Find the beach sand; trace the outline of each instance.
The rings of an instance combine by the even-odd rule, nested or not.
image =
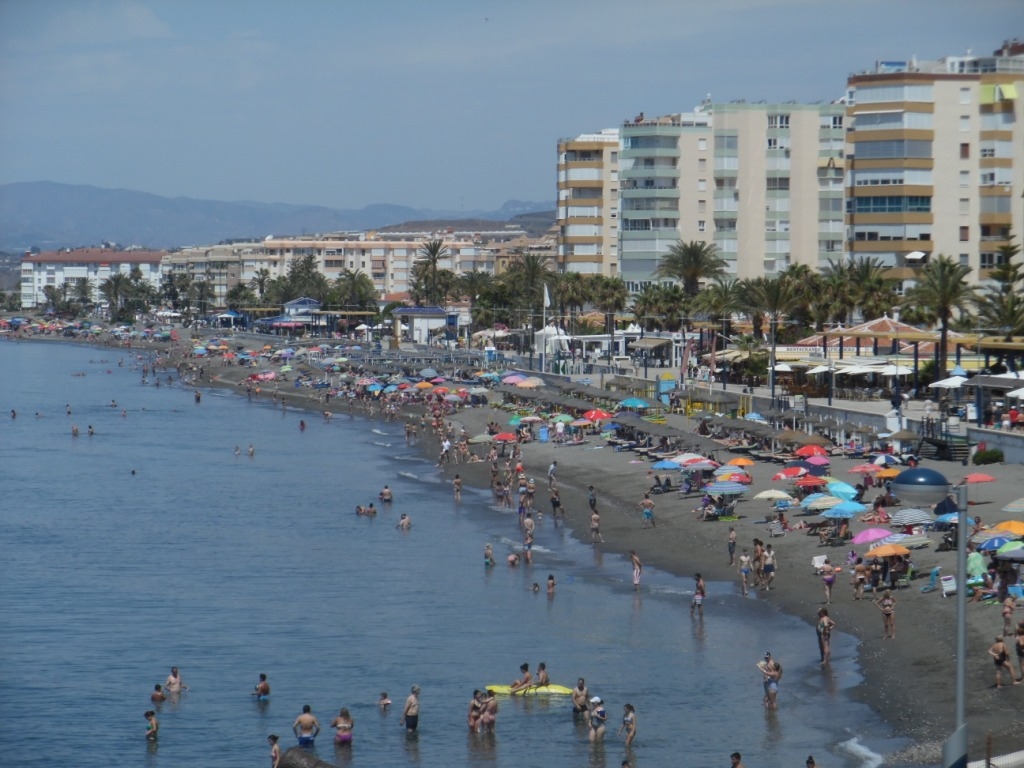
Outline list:
[[[537,479],[537,507],[549,516],[547,469],[552,460],[558,460],[558,483],[567,523],[581,541],[590,541],[587,485],[595,485],[601,518],[604,551],[624,554],[634,549],[646,564],[686,578],[700,571],[708,581],[731,581],[739,593],[738,573],[729,565],[726,543],[729,525],[736,527],[739,551],[756,537],[772,544],[778,555],[778,569],[772,591],[751,591],[749,599],[768,600],[780,610],[806,620],[810,636],[824,598],[822,580],[811,568],[812,557],[827,553],[834,564],[843,564],[850,548],[862,555],[867,547],[824,547],[800,530],[770,539],[763,523],[770,504],[750,498],[764,488],[786,489],[786,484],[769,480],[780,466],[758,462],[747,468],[755,481],[737,506],[737,522],[699,522],[691,512],[699,497],[681,498],[675,493],[654,496],[656,528],[642,529],[639,502],[651,483],[648,463],[631,452],[617,452],[593,436],[583,447],[533,442],[522,447],[527,474]],[[936,552],[939,535],[932,533],[933,546],[912,553],[918,578],[896,594],[896,640],[882,640],[882,618],[872,599],[854,601],[847,568],[837,579],[829,608],[838,630],[859,637],[858,658],[864,678],[853,693],[880,713],[914,745],[890,761],[941,763],[941,745],[954,728],[955,600],[942,598],[941,591],[920,592],[932,567],[942,566],[943,575],[956,572],[955,552]],[[993,755],[1024,748],[1024,685],[994,689],[992,660],[986,651],[1003,628],[999,606],[968,603],[967,705],[970,754],[975,759],[983,757],[990,733]],[[1011,518],[1000,508],[1024,494],[1024,464],[984,467],[998,481],[970,487],[971,514],[980,514],[988,526]],[[347,404],[321,404],[318,391],[284,382],[277,396],[291,407],[347,415]],[[242,383],[253,369],[205,361],[207,379],[196,385],[229,387],[244,397]],[[481,434],[492,418],[505,425],[509,414],[491,407],[462,409],[450,419],[472,435]],[[441,470],[450,478],[459,473],[466,485],[489,487],[489,463],[446,464]],[[969,470],[952,462],[925,462],[955,483]],[[834,458],[831,473],[854,484],[858,477],[847,472],[857,461]],[[437,439],[421,433],[418,444],[425,457],[437,459]],[[132,349],[108,348],[119,352],[168,351],[167,345],[134,344]],[[694,427],[685,416],[671,415],[668,422],[685,430]],[[714,621],[714,593],[706,603],[706,621]],[[403,418],[420,417],[422,405],[405,409]],[[735,456],[723,448],[719,457],[724,462]],[[1013,622],[1024,618],[1024,606],[1019,606]],[[264,386],[262,399],[269,399],[272,387]],[[775,654],[784,660],[788,650],[780,647]],[[855,533],[868,525],[854,522]]]

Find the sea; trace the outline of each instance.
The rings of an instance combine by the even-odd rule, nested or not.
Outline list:
[[[139,352],[71,344],[0,341],[0,749],[20,766],[252,767],[269,765],[268,734],[279,734],[283,750],[296,745],[290,726],[307,703],[324,727],[314,753],[337,766],[619,767],[627,757],[634,768],[728,765],[730,752],[741,751],[747,765],[802,765],[810,753],[820,766],[880,766],[883,756],[907,745],[879,714],[849,695],[861,681],[854,637],[837,635],[830,670],[819,667],[814,627],[755,598],[742,598],[733,583],[710,583],[703,621],[690,617],[693,580],[645,568],[642,591],[634,594],[628,559],[575,539],[546,515],[538,525],[533,565],[511,568],[503,561],[522,544],[516,515],[496,508],[488,492],[466,488],[461,504],[432,462],[405,441],[402,425],[337,414],[333,420],[225,390],[203,390],[200,403],[176,377],[143,380]],[[604,743],[590,744],[585,726],[574,723],[567,697],[502,698],[495,735],[468,734],[466,713],[473,689],[516,680],[522,662],[545,662],[553,682],[572,687],[580,676],[605,703],[610,724]],[[177,665],[190,690],[156,707],[161,729],[157,745],[144,740],[150,692]],[[777,712],[765,711],[758,662],[768,650],[785,666]],[[402,704],[414,683],[422,688],[419,732],[410,738],[401,725]],[[343,706],[355,720],[353,746],[335,749],[328,724]],[[626,702],[637,708],[638,734],[630,752],[616,734]],[[273,694],[263,703],[251,695],[260,673],[267,673]],[[354,506],[374,501],[382,509],[374,519],[355,515]],[[484,544],[492,543],[499,564],[484,567]],[[376,496],[387,484],[395,502],[381,506]],[[413,520],[408,533],[395,528],[401,512]],[[395,703],[384,712],[376,704],[383,690]],[[544,592],[549,573],[558,583],[553,597]]]

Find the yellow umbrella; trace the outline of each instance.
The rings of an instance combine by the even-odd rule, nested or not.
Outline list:
[[[1024,521],[1013,520],[1009,520],[993,526],[993,530],[1005,531],[1017,535],[1024,536]]]
[[[727,462],[729,465],[742,467],[745,466],[750,466],[754,465],[754,461],[748,458],[744,457],[738,457]]]
[[[880,545],[872,549],[867,552],[866,557],[885,557],[902,555],[906,555],[910,554],[910,550],[897,544]]]
[[[889,479],[897,477],[900,473],[900,471],[892,468],[888,468],[880,471],[875,474],[875,478],[876,477],[884,479]]]

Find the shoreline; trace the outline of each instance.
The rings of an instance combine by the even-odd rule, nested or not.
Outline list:
[[[839,630],[858,638],[856,662],[864,679],[848,693],[877,712],[897,734],[914,742],[907,748],[885,759],[928,764],[940,764],[941,744],[952,729],[953,695],[953,629],[955,601],[943,600],[938,593],[920,594],[923,578],[897,593],[899,641],[879,641],[881,622],[872,602],[852,603],[845,573],[837,580],[831,608]],[[529,474],[538,480],[536,507],[550,515],[546,482],[547,466],[553,458],[559,460],[559,483],[566,523],[576,540],[587,544],[589,522],[585,487],[592,482],[597,488],[606,551],[622,555],[634,548],[646,564],[686,579],[698,570],[707,580],[736,582],[735,570],[727,565],[725,539],[730,523],[700,523],[688,512],[698,499],[678,500],[675,493],[655,497],[657,528],[641,530],[638,500],[650,483],[643,463],[630,464],[631,453],[617,453],[597,442],[577,447],[532,443],[522,447]],[[1024,742],[1024,723],[1016,712],[1022,708],[1021,687],[996,692],[991,685],[991,661],[984,653],[1001,621],[997,608],[978,604],[969,606],[968,711],[971,756],[984,755],[987,732],[992,731],[994,754],[1013,752]],[[768,510],[766,503],[745,500],[739,506],[740,519],[733,524],[739,535],[738,553],[755,535],[772,544],[779,553],[778,589],[756,593],[785,613],[807,622],[809,634],[823,594],[820,577],[811,574],[810,557],[826,553],[837,563],[844,559],[845,550],[820,548],[816,540],[795,531],[771,540],[758,522]],[[509,415],[493,406],[461,410],[446,419],[477,435],[493,417],[503,424]],[[208,379],[190,385],[237,390],[252,369],[207,363]],[[119,354],[171,353],[167,344],[100,345],[83,340],[33,337],[9,340],[72,342]],[[446,465],[438,469],[449,481],[458,472],[465,484],[489,490],[488,462]],[[314,390],[298,390],[289,381],[277,394],[288,406],[318,412],[325,409]],[[948,574],[955,568],[952,554],[923,550],[918,558],[925,572],[938,562]],[[1024,468],[1014,466],[1001,484],[1011,497],[1024,493]],[[432,436],[421,434],[413,446],[432,463],[437,459]],[[756,464],[751,470],[758,488],[762,488],[775,465]],[[984,513],[986,522],[998,521],[998,502],[971,510]],[[423,411],[419,405],[401,410],[396,419],[404,422]],[[842,477],[847,467],[837,460],[835,474]],[[711,621],[715,595],[708,595]],[[171,367],[183,358],[167,357]],[[956,474],[939,463],[939,471]],[[360,408],[359,415],[374,416]]]

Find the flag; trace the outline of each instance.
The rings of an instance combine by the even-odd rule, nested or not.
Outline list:
[[[709,388],[712,387],[715,379],[716,369],[716,357],[717,335],[715,331],[711,331],[711,352],[709,364]]]
[[[546,282],[543,286],[544,294],[544,302],[543,304],[544,308],[548,308],[551,306],[551,302],[547,285]]]
[[[683,383],[687,378],[689,366],[689,361],[691,353],[692,341],[690,340],[685,340],[683,347],[683,352],[681,360],[680,375],[680,382]]]

